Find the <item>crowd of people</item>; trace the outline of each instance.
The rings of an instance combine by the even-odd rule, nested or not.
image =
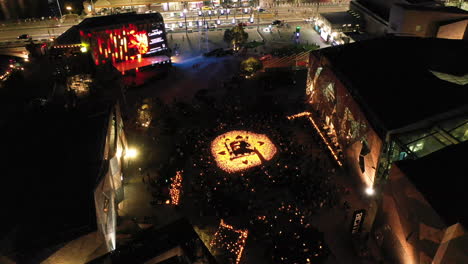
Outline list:
[[[179,209],[183,213],[188,206],[192,215],[186,217],[193,218],[208,216],[216,216],[229,222],[238,228],[249,230],[251,235],[258,241],[275,241],[267,247],[273,261],[289,262],[285,259],[292,251],[303,252],[304,243],[291,243],[290,239],[299,233],[304,234],[304,241],[314,241],[314,249],[306,254],[295,254],[305,261],[309,258],[326,255],[326,247],[320,234],[310,223],[310,219],[321,210],[336,206],[339,200],[337,187],[333,182],[333,174],[336,169],[325,151],[313,152],[314,148],[324,149],[316,139],[309,144],[299,144],[295,137],[298,130],[304,131],[312,136],[314,132],[309,123],[296,120],[287,120],[285,111],[293,111],[300,110],[286,107],[276,100],[267,103],[243,104],[242,98],[233,96],[216,101],[205,100],[201,103],[190,104],[178,102],[160,107],[159,126],[148,132],[153,138],[161,137],[157,133],[172,137],[173,149],[167,151],[168,161],[158,165],[157,177],[149,177],[146,181],[155,198],[153,206],[161,206],[168,199],[171,180],[177,170],[184,170],[183,192]],[[221,134],[233,130],[244,130],[267,135],[276,147],[277,152],[274,158],[256,167],[234,173],[229,173],[219,168],[211,152],[211,141]],[[281,211],[285,203],[295,208],[293,213]],[[301,263],[294,259],[290,259],[291,263]],[[319,247],[325,249],[317,254]]]

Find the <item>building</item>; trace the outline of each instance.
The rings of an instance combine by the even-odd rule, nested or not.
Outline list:
[[[346,12],[340,12],[320,13],[318,19],[314,23],[314,28],[320,35],[325,42],[330,43],[334,45],[349,43],[349,40],[344,33],[355,32],[360,32],[361,27],[361,23],[359,15],[351,11]]]
[[[24,18],[30,18],[34,17],[37,18],[42,16],[46,13],[48,8],[47,1],[25,0],[21,1],[9,0],[0,1],[0,20],[14,20]]]
[[[98,0],[94,2],[94,7],[96,12],[100,12],[108,10],[121,11],[135,11],[139,12],[152,11],[174,11],[183,10],[184,8],[191,9],[199,9],[205,5],[206,1],[196,1],[164,0],[130,0],[132,1],[124,0]],[[231,4],[239,6],[248,6],[252,5],[253,1],[251,0],[238,0],[234,1],[231,1]],[[209,5],[213,5],[215,6],[225,3],[220,0],[212,0]]]
[[[53,103],[37,106],[34,110],[23,113],[7,121],[1,129],[4,139],[1,169],[2,173],[3,186],[9,186],[1,192],[3,207],[8,216],[3,219],[0,231],[1,240],[0,254],[8,257],[18,263],[40,263],[62,247],[69,241],[90,233],[97,233],[91,243],[101,243],[104,252],[115,249],[116,209],[118,202],[123,199],[122,176],[122,169],[127,146],[121,115],[118,104],[99,102],[82,102],[78,104],[70,104],[66,107]]]
[[[381,246],[396,258],[391,262],[396,264],[431,263],[435,264],[456,263],[468,263],[468,232],[467,228],[468,220],[468,210],[466,210],[466,203],[468,196],[466,189],[465,178],[468,167],[466,160],[468,153],[468,141],[456,145],[450,146],[419,159],[399,161],[392,166],[387,184],[384,192],[381,209],[386,221],[378,228],[382,234]]]
[[[143,232],[139,237],[130,243],[89,262],[86,264],[121,264],[132,263],[137,264],[141,263],[150,264],[188,264],[197,263],[216,264],[216,261],[197,234],[190,223],[186,219],[182,218],[160,228],[151,228]]]
[[[311,53],[310,66],[306,88],[306,93],[315,124],[329,144],[332,154],[354,174],[358,176],[360,183],[370,190],[376,183],[384,181],[393,162],[399,160],[420,158],[445,147],[468,140],[468,68],[465,63],[468,59],[468,43],[461,40],[429,39],[406,37],[386,37],[318,50]]]
[[[89,53],[96,66],[110,64],[116,69],[124,74],[131,71],[138,71],[145,68],[164,64],[169,65],[171,64],[170,56],[167,42],[163,18],[159,13],[142,14],[128,13],[122,14],[87,18],[58,37],[54,44],[53,48],[60,50],[78,49],[84,53]]]
[[[468,11],[463,10],[455,7],[435,7],[417,6],[405,4],[395,4],[391,10],[389,19],[390,27],[388,32],[400,35],[424,37],[431,37],[455,39],[468,39]]]
[[[388,33],[406,36],[432,37],[456,39],[462,39],[466,38],[467,27],[465,22],[459,22],[468,18],[468,12],[453,6],[444,6],[439,2],[428,0],[394,0],[390,1],[376,0],[358,0],[350,2],[350,9],[355,12],[360,14],[364,22],[363,26],[368,33],[381,36]]]

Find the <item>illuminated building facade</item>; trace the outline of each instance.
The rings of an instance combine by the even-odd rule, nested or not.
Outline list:
[[[466,249],[468,248],[468,212],[466,208],[466,201],[468,197],[464,182],[466,181],[464,172],[468,171],[468,165],[465,160],[468,155],[468,141],[435,152],[419,159],[399,161],[392,166],[388,182],[383,193],[381,211],[384,220],[375,226],[379,235],[378,244],[395,258],[392,263],[403,264],[431,263],[435,264],[452,263],[468,263],[468,257]]]
[[[191,1],[169,0],[134,0],[130,1],[126,0],[96,0],[94,3],[94,7],[97,12],[102,12],[103,10],[116,9],[130,11],[144,12],[149,10],[158,11],[174,11],[181,10],[185,8],[194,9],[198,9],[206,5],[206,1]],[[238,6],[249,6],[253,4],[253,0],[232,0],[230,4],[234,4]],[[209,5],[219,5],[225,3],[220,0],[212,0]]]
[[[431,37],[455,39],[467,39],[467,26],[466,22],[460,22],[468,19],[468,11],[459,8],[454,6],[443,6],[444,1],[422,0],[418,1],[408,0],[355,0],[350,2],[350,10],[357,13],[362,17],[366,33],[380,36],[389,33],[405,36]],[[462,4],[462,1],[457,2]]]
[[[345,38],[344,33],[353,32],[360,32],[361,28],[361,22],[358,14],[351,11],[346,12],[342,12],[320,13],[319,17],[314,23],[314,28],[320,35],[323,40],[330,43],[334,45],[343,44],[350,41]]]
[[[56,250],[66,249],[69,243],[89,235],[95,237],[92,242],[94,246],[109,251],[115,249],[115,243],[117,211],[117,203],[123,199],[122,172],[127,146],[119,105],[111,102],[81,100],[75,105],[70,103],[68,108],[45,103],[40,110],[35,110],[9,123],[10,128],[2,130],[9,139],[4,145],[4,149],[9,155],[3,159],[2,170],[7,178],[4,183],[9,185],[10,190],[2,192],[2,198],[6,201],[8,196],[11,201],[4,206],[13,215],[4,223],[5,229],[0,230],[0,235],[5,239],[0,246],[3,255],[7,256],[19,263],[39,263]],[[16,195],[22,199],[11,199]]]
[[[311,53],[310,66],[306,88],[306,93],[313,119],[335,152],[343,154],[343,161],[366,187],[372,187],[378,182],[386,180],[393,161],[419,158],[450,145],[456,144],[468,140],[468,96],[465,89],[468,77],[467,68],[460,63],[468,58],[468,47],[466,42],[454,40],[409,38],[410,37],[393,37],[353,43],[345,46],[325,49]]]
[[[171,65],[170,53],[168,48],[163,18],[159,13],[143,14],[126,13],[122,14],[87,18],[77,25],[72,27],[57,38],[53,46],[54,51],[58,53],[78,53],[89,54],[96,66],[106,64],[110,64],[123,74],[129,71],[138,71],[144,68],[165,65]]]
[[[125,162],[128,148],[123,126],[123,122],[119,107],[117,105],[109,112],[104,149],[104,155],[105,165],[100,179],[94,191],[94,200],[95,204],[98,230],[104,237],[108,251],[115,250],[116,244],[117,207],[117,205],[123,198],[123,185],[122,187],[123,174],[122,170]]]
[[[112,63],[115,66],[122,63],[136,62],[136,66],[146,58],[166,54],[168,49],[163,18],[159,13],[145,14],[140,15],[128,13],[117,15],[89,18],[79,24],[81,41],[83,46],[89,49],[96,65],[108,63]],[[169,57],[166,61],[169,63]]]

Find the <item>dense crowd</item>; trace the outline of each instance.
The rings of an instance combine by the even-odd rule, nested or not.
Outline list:
[[[167,162],[159,165],[157,176],[146,181],[153,191],[155,199],[154,205],[162,204],[169,198],[168,191],[172,178],[177,170],[184,170],[184,185],[180,209],[184,209],[184,201],[190,200],[191,206],[197,207],[197,216],[216,216],[233,223],[236,227],[249,230],[254,239],[261,241],[269,241],[266,252],[274,262],[291,263],[307,263],[307,259],[316,259],[327,254],[322,235],[309,223],[311,217],[322,209],[334,207],[338,202],[337,187],[333,184],[331,179],[335,169],[326,153],[317,155],[312,151],[315,147],[323,149],[318,140],[310,144],[299,144],[295,139],[296,131],[301,130],[313,134],[313,130],[309,123],[298,120],[288,120],[284,111],[296,111],[289,109],[285,110],[278,101],[265,104],[242,105],[238,97],[231,97],[217,102],[213,100],[204,100],[190,104],[178,102],[160,107],[158,133],[172,136],[174,144]],[[259,166],[236,173],[229,173],[218,168],[210,149],[212,140],[223,133],[239,129],[267,135],[277,148],[277,153],[273,159]],[[291,212],[281,211],[286,203],[297,211]],[[298,258],[288,260],[286,256],[290,256],[293,250]],[[300,240],[297,234],[302,234]],[[150,130],[149,134],[156,133]]]

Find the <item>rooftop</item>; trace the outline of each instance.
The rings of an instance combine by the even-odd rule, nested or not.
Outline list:
[[[439,78],[433,72],[443,73],[461,77],[468,73],[468,67],[466,63],[468,59],[468,42],[459,40],[401,37],[387,37],[353,43],[319,50],[314,53],[328,58],[336,75],[344,84],[359,104],[377,131],[384,135],[389,131],[407,126],[455,110],[466,109],[468,105],[468,85],[462,85]]]
[[[141,233],[140,236],[130,243],[89,262],[87,264],[124,264],[131,263],[136,264],[143,263],[147,263],[152,259],[176,247],[182,247],[184,254],[192,261],[189,263],[197,263],[194,258],[200,257],[199,252],[203,252],[203,257],[208,261],[203,263],[213,264],[217,263],[214,258],[209,252],[187,219],[183,218],[171,223],[159,229],[152,228]],[[155,262],[160,264],[179,263],[175,259],[170,258],[165,262]]]
[[[104,16],[99,16],[95,17],[87,18],[81,22],[78,26],[79,30],[96,28],[100,27],[117,25],[119,26],[123,24],[134,23],[137,21],[145,21],[152,22],[156,21],[159,22],[163,22],[162,14],[158,13],[138,14],[134,13],[123,13],[119,14]]]
[[[400,3],[396,3],[395,6],[398,6],[404,8],[402,9],[421,11],[427,11],[440,12],[456,14],[464,14],[468,15],[468,11],[452,6],[435,6],[419,5],[415,5]]]
[[[331,24],[334,25],[338,25],[340,26],[344,24],[359,24],[360,20],[356,17],[352,15],[348,12],[331,12],[327,13],[320,13],[321,16],[325,19]]]
[[[94,205],[93,191],[98,180],[103,162],[103,150],[110,108],[85,106],[68,110],[60,106],[50,105],[29,113],[25,113],[2,127],[3,137],[2,151],[5,155],[0,166],[2,173],[2,186],[6,186],[1,193],[4,212],[8,212],[8,217],[4,217],[0,229],[0,237],[10,237],[13,242],[9,246],[1,245],[2,250],[14,249],[19,263],[26,263],[24,257],[36,263],[40,262],[35,255],[45,247],[59,243],[96,229],[96,219]]]
[[[419,159],[398,161],[396,164],[423,195],[430,204],[446,223],[448,226],[459,222],[465,226],[468,226],[468,210],[466,210],[466,201],[468,201],[468,193],[466,190],[466,177],[468,170],[468,164],[465,159],[468,155],[468,140],[466,142],[450,146]]]
[[[102,16],[87,18],[77,25],[71,27],[57,38],[54,43],[54,46],[77,44],[81,44],[80,30],[90,30],[90,29],[108,26],[109,30],[110,29],[116,26],[120,27],[123,24],[136,23],[134,22],[140,21],[155,22],[153,21],[163,22],[162,16],[158,13],[141,14],[131,13],[123,13],[114,15]]]

